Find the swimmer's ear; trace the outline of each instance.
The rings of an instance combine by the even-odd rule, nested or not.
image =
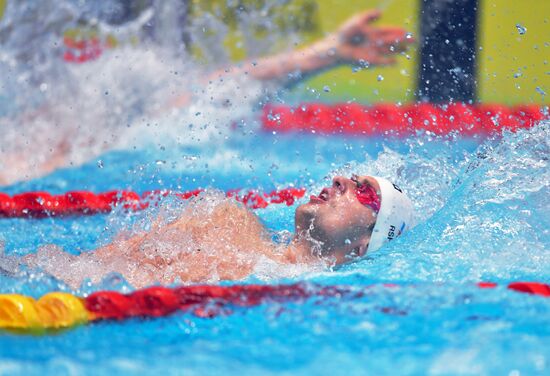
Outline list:
[[[358,251],[359,257],[364,257],[366,255],[370,240],[370,238],[360,246],[359,247],[359,253]]]
[[[352,253],[350,254],[356,255],[357,258],[359,258],[363,257],[365,253],[368,246],[368,242],[367,245],[359,245],[353,248]]]
[[[353,248],[351,254],[354,257],[361,257],[361,246],[357,246]]]

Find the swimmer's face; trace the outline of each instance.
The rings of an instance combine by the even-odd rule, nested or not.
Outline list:
[[[319,195],[311,195],[309,203],[297,207],[295,215],[296,233],[299,237],[319,246],[323,256],[332,256],[337,264],[348,262],[365,254],[376,219],[377,211],[379,207],[380,187],[374,178],[367,176],[355,176],[348,178],[338,176],[333,179],[332,185],[323,189]],[[367,197],[374,198],[371,203]]]

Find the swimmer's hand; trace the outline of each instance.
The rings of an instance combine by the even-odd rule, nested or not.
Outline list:
[[[342,62],[354,64],[361,62],[365,62],[371,65],[390,65],[396,63],[395,55],[405,51],[414,40],[407,31],[400,27],[388,26],[374,26],[371,24],[381,16],[381,12],[377,10],[369,10],[354,16],[342,25],[336,33],[326,37],[334,41],[336,54]]]

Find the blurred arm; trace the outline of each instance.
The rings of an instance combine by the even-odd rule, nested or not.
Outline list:
[[[368,10],[352,17],[347,21],[336,31],[323,39],[303,48],[278,54],[260,59],[254,62],[246,62],[242,67],[229,69],[229,73],[246,73],[259,80],[281,80],[286,81],[298,79],[321,71],[325,69],[344,64],[362,64],[371,66],[390,65],[396,62],[395,55],[404,51],[414,40],[403,28],[390,26],[374,26],[372,25],[382,14],[376,10]]]

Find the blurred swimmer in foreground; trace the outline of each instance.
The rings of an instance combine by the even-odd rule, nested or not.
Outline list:
[[[332,186],[324,188],[318,195],[312,195],[308,203],[299,206],[295,213],[295,234],[285,242],[274,242],[257,216],[231,199],[220,200],[205,196],[196,198],[178,218],[168,223],[155,223],[149,231],[138,233],[124,239],[119,239],[94,251],[75,256],[70,255],[54,246],[41,247],[36,254],[24,256],[24,263],[31,267],[37,267],[76,288],[87,278],[96,284],[110,273],[119,273],[134,287],[139,288],[156,283],[167,284],[178,283],[202,283],[241,279],[253,274],[260,277],[268,273],[271,278],[286,267],[285,276],[294,275],[317,266],[319,270],[355,261],[373,252],[408,229],[413,226],[413,205],[401,189],[384,178],[354,175],[350,178],[338,176],[333,179]]]
[[[124,114],[154,101],[153,95],[145,90],[132,92],[118,98],[112,93],[107,97],[94,86],[90,88],[85,84],[75,88],[83,91],[87,101],[65,101],[60,105],[44,105],[35,111],[17,114],[15,118],[0,118],[0,126],[6,129],[13,128],[11,132],[6,131],[0,146],[3,153],[0,163],[0,185],[10,184],[18,180],[41,176],[61,167],[82,163],[111,148],[134,146],[127,143],[134,142],[125,125],[128,121]],[[231,68],[214,72],[208,76],[206,81],[226,82],[228,78],[247,77],[263,82],[273,82],[280,86],[343,64],[362,64],[372,66],[382,66],[396,63],[396,55],[403,52],[414,41],[403,28],[371,25],[382,14],[378,11],[366,11],[352,17],[335,32],[316,42],[303,48],[243,63]],[[176,107],[191,107],[197,100],[192,93],[180,93],[163,108],[143,109],[138,118],[158,115]],[[224,95],[232,100],[255,95],[246,92],[246,87],[237,86]],[[145,74],[132,65],[125,64],[126,59],[118,59],[116,64],[122,64],[122,69],[137,70],[136,74]],[[92,65],[90,73],[98,81],[105,75],[93,70],[102,66]],[[204,113],[203,102],[194,107]],[[111,76],[106,72],[107,88]],[[161,74],[150,67],[152,74]],[[101,99],[94,97],[99,91]],[[222,106],[214,111],[221,112]],[[147,67],[154,64],[148,61]]]

